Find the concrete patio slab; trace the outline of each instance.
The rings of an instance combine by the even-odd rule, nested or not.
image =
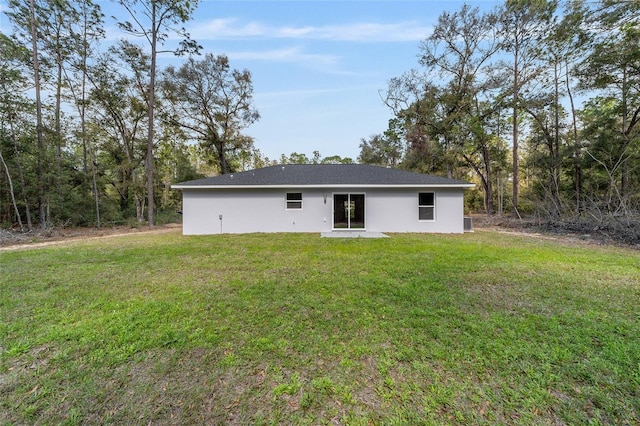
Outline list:
[[[322,232],[321,235],[322,238],[388,238],[388,236],[382,233],[378,232],[353,231],[334,231],[332,232]]]

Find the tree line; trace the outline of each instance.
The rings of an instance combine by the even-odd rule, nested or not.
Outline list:
[[[202,48],[183,27],[192,17],[198,1],[184,0],[114,0],[123,13],[115,19],[121,38],[115,43],[107,43],[105,29],[106,18],[98,3],[89,0],[9,0],[6,14],[14,27],[11,34],[0,33],[0,225],[27,230],[57,226],[101,226],[105,224],[153,223],[177,220],[181,195],[170,189],[170,184],[211,175],[251,169],[281,162],[353,162],[336,156],[322,157],[316,150],[312,158],[295,152],[273,160],[265,157],[243,131],[261,117],[253,102],[252,77],[250,71],[233,69],[225,55],[202,54]],[[157,67],[157,57],[162,54],[187,56],[180,66]]]
[[[582,1],[508,0],[491,11],[464,5],[458,10],[441,13],[432,34],[419,45],[419,67],[391,80],[381,97],[394,114],[386,132],[361,140],[359,161],[478,181],[478,190],[470,196],[471,210],[520,216],[527,214],[550,220],[587,217],[600,221],[611,218],[637,224],[640,210],[640,2],[604,0],[597,2]]]
[[[181,195],[170,189],[171,183],[280,163],[351,163],[351,158],[293,153],[272,160],[264,156],[244,130],[261,117],[254,104],[251,72],[232,68],[226,55],[201,54],[202,49],[183,28],[190,21],[198,2],[187,0],[113,0],[124,11],[117,24],[122,39],[106,44],[105,15],[93,0],[9,0],[6,13],[12,24],[11,34],[0,33],[0,224],[25,230],[56,225],[101,225],[107,223],[153,223],[176,220]],[[478,190],[468,196],[470,210],[490,213],[534,214],[555,220],[578,216],[637,219],[640,201],[640,144],[637,125],[640,118],[640,36],[637,1],[509,0],[490,11],[466,6],[442,13],[432,34],[419,45],[420,67],[393,78],[381,96],[394,115],[384,133],[361,140],[359,161],[478,181]],[[157,67],[160,54],[187,55],[181,66]]]
[[[190,18],[198,2],[186,0],[116,0],[126,18],[117,21],[121,39],[105,48],[105,17],[99,5],[90,0],[9,0],[7,14],[13,26],[12,34],[0,34],[0,223],[25,230],[56,225],[92,225],[100,227],[104,223],[145,222],[153,226],[158,212],[160,221],[174,220],[180,201],[170,187],[172,183],[218,173],[233,171],[254,158],[262,157],[242,130],[260,118],[253,104],[253,89],[250,71],[232,69],[225,55],[192,56],[202,49],[182,27]],[[157,55],[166,54],[190,55],[181,67],[158,68]]]

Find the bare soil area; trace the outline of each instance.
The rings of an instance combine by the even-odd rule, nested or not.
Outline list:
[[[562,241],[566,243],[581,243],[601,245],[612,245],[630,247],[640,250],[640,224],[633,225],[592,223],[586,222],[541,222],[529,219],[517,219],[505,216],[497,217],[478,215],[473,217],[475,229],[483,229],[538,238]],[[0,229],[0,251],[40,247],[69,241],[99,238],[138,233],[159,233],[175,231],[181,229],[182,224],[167,224],[150,227],[145,226],[135,227],[119,226],[98,228],[51,228],[44,230],[36,230],[29,232],[21,232],[13,230]]]
[[[40,247],[62,243],[70,241],[109,237],[121,235],[140,233],[160,233],[169,232],[181,229],[182,224],[168,224],[164,225],[158,225],[151,227],[144,226],[136,227],[120,226],[97,228],[85,228],[81,227],[71,228],[50,228],[42,230],[39,229],[28,232],[23,232],[12,230],[0,229],[0,251]]]
[[[640,249],[640,222],[636,221],[623,222],[610,219],[597,221],[586,219],[575,220],[543,221],[532,219],[518,219],[506,216],[491,216],[479,215],[473,217],[474,225],[477,229],[490,229],[503,232],[526,235],[538,238],[560,240],[577,243],[579,242],[600,245],[612,245]]]

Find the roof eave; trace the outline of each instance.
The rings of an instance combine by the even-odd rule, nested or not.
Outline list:
[[[276,189],[299,188],[307,188],[311,189],[328,188],[340,189],[353,188],[363,189],[372,188],[394,188],[398,189],[403,188],[474,188],[476,185],[472,183],[456,183],[454,184],[324,184],[302,185],[298,184],[276,185],[182,185],[178,184],[170,186],[173,189],[178,189],[182,190],[187,189]]]

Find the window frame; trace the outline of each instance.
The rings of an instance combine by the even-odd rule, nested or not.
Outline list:
[[[427,192],[418,192],[418,222],[436,222],[436,191],[429,191]],[[422,204],[421,199],[423,194],[431,194],[432,198],[432,204]],[[424,209],[430,209],[432,213],[431,216],[433,217],[430,219],[422,219],[421,211]]]
[[[302,192],[286,192],[285,195],[285,210],[303,210],[303,196]],[[290,198],[291,195],[298,196],[299,194],[299,198]]]

